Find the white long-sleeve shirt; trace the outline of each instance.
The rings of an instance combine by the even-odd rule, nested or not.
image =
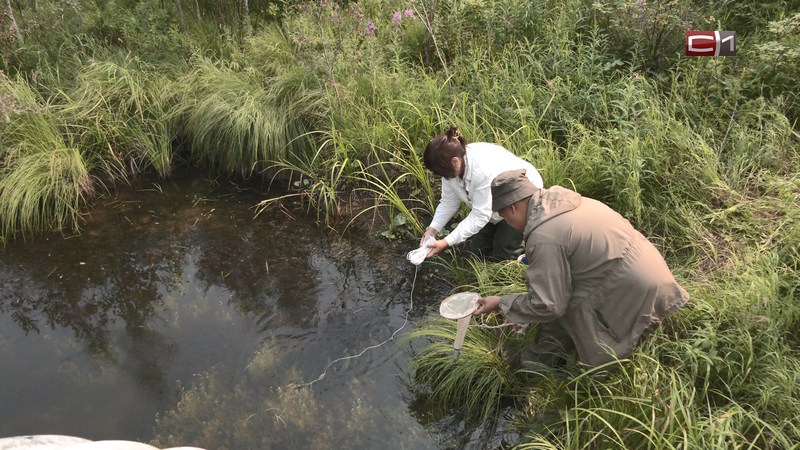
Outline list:
[[[496,223],[503,219],[492,211],[491,183],[495,177],[504,171],[524,168],[528,179],[539,188],[543,187],[542,177],[533,165],[502,147],[493,143],[478,142],[466,145],[465,165],[463,178],[442,179],[442,194],[430,226],[438,231],[442,230],[459,209],[461,201],[471,206],[471,211],[445,239],[450,247],[458,244],[477,233],[489,222]]]

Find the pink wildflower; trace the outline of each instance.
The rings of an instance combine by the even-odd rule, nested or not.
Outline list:
[[[392,17],[392,21],[394,25],[394,26],[398,26],[402,18],[402,15],[400,11],[395,11]]]
[[[414,16],[414,11],[410,9],[408,9],[404,11],[405,16],[409,18],[413,18]]]

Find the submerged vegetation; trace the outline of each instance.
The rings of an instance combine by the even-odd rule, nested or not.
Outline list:
[[[181,395],[176,407],[157,418],[154,445],[165,448],[175,442],[206,442],[206,448],[229,449],[310,448],[369,448],[381,440],[375,433],[377,419],[364,393],[375,389],[368,380],[353,380],[340,388],[347,392],[346,400],[331,407],[330,403],[320,402],[312,390],[287,387],[292,381],[302,378],[299,369],[286,366],[271,342],[267,341],[253,356],[232,388],[226,378],[232,376],[219,367],[196,376],[191,387],[181,388]],[[409,420],[404,411],[388,408],[382,412],[381,421],[385,415],[402,427]],[[408,445],[424,446],[424,440],[414,433],[407,433]],[[276,379],[281,380],[282,386],[271,385]]]
[[[437,195],[436,180],[421,167],[420,156],[427,140],[454,122],[470,141],[495,141],[536,165],[548,185],[563,185],[610,204],[655,242],[692,298],[689,305],[646,341],[620,370],[603,377],[557,370],[539,374],[514,373],[500,355],[502,347],[532,337],[534,326],[522,336],[505,329],[476,328],[469,333],[458,364],[450,363],[452,323],[431,321],[417,327],[416,381],[429,396],[476,423],[492,424],[504,409],[512,408],[520,448],[796,448],[800,439],[800,275],[800,91],[800,2],[795,0],[696,2],[681,0],[412,1],[308,2],[234,2],[62,1],[6,2],[0,30],[0,244],[51,230],[77,230],[94,197],[145,172],[167,177],[178,168],[199,166],[236,178],[264,177],[282,192],[256,206],[259,213],[272,210],[287,196],[299,197],[323,223],[342,230],[356,217],[377,217],[375,232],[413,242],[427,224]],[[517,265],[484,263],[454,255],[446,261],[454,284],[488,295],[524,290],[522,274]],[[736,30],[738,53],[736,57],[684,58],[684,30]],[[161,420],[163,445],[182,432],[168,429],[175,417],[168,413]],[[207,379],[186,394],[183,403],[198,402],[198,392],[215,388]]]

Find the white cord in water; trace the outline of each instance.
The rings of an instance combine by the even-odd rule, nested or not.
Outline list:
[[[309,387],[324,378],[331,367],[338,362],[358,358],[370,350],[378,348],[393,340],[396,335],[408,324],[408,317],[413,308],[413,294],[420,264],[424,261],[429,251],[427,244],[436,239],[429,235],[418,248],[407,253],[406,257],[411,263],[415,265],[415,270],[411,288],[409,309],[406,311],[403,323],[400,327],[393,332],[390,337],[378,344],[372,345],[365,348],[360,352],[356,354],[338,358],[330,362],[319,376],[315,379],[311,381],[299,384],[291,384],[288,386],[294,388]],[[493,329],[513,326],[512,322],[498,325],[486,325],[482,319],[480,324],[470,325],[476,327]]]
[[[393,332],[389,338],[378,344],[372,345],[365,348],[357,354],[341,357],[330,362],[319,376],[319,377],[309,382],[298,384],[291,384],[289,387],[299,388],[304,387],[309,387],[324,378],[328,371],[335,363],[346,360],[360,357],[369,350],[378,348],[393,340],[396,335],[407,325],[410,312],[413,310],[413,294],[419,268],[419,264],[416,264],[415,271],[412,283],[409,308],[406,311],[403,323],[400,327]]]

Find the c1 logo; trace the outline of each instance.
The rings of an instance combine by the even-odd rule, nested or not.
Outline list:
[[[736,31],[686,31],[686,56],[736,56]]]

